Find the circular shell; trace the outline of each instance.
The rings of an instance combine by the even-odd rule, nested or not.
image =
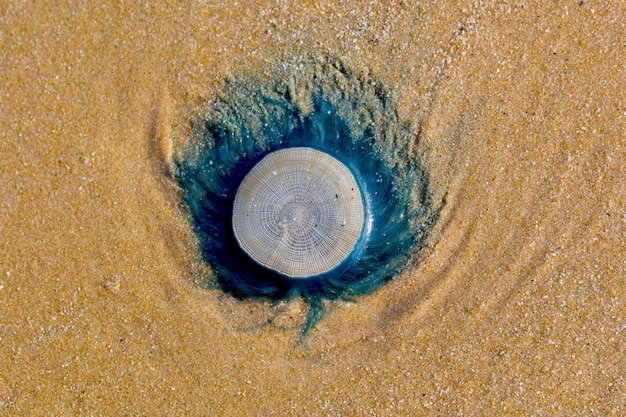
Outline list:
[[[364,221],[364,207],[360,190],[353,175],[345,165],[326,153],[308,147],[298,147],[279,150],[271,153],[258,162],[245,177],[239,187],[235,196],[232,221],[236,239],[243,250],[257,262],[272,270],[293,278],[304,278],[325,273],[335,268],[351,254],[361,235]]]

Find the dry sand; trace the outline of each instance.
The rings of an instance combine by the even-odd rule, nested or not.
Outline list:
[[[118,4],[114,2],[23,3],[3,1],[0,11],[0,415],[281,415],[359,416],[466,415],[625,415],[626,407],[626,7],[623,2],[565,1],[509,4],[471,1],[445,5],[413,2],[229,2]],[[437,187],[447,190],[446,205],[421,262],[382,289],[355,302],[330,302],[327,315],[311,334],[306,347],[296,344],[305,306],[295,301],[274,325],[250,329],[278,308],[265,303],[237,301],[201,284],[210,272],[198,261],[197,246],[165,162],[170,142],[184,137],[191,113],[224,79],[240,70],[260,76],[302,56],[336,56],[352,69],[382,80],[398,98],[399,115],[423,129],[421,146],[431,151],[429,170]]]

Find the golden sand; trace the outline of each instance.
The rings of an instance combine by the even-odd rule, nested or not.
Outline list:
[[[496,4],[470,1],[440,6],[415,2],[265,2],[106,4],[83,2],[28,4],[7,1],[1,8],[0,40],[0,415],[21,415],[410,416],[423,415],[621,415],[626,410],[626,7],[622,2],[579,1]],[[190,117],[222,81],[242,70],[259,77],[301,56],[336,56],[353,70],[381,80],[397,96],[400,116],[423,129],[421,145],[430,151],[432,185],[447,192],[443,212],[420,263],[382,289],[355,302],[329,302],[327,314],[302,347],[296,343],[306,306],[297,301],[285,306],[236,300],[205,284],[211,271],[198,260],[197,245],[167,165],[172,142],[184,137]],[[271,325],[259,325],[283,306],[287,310]]]

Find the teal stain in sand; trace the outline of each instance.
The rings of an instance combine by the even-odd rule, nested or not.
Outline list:
[[[175,174],[201,246],[203,257],[210,265],[222,290],[238,298],[263,298],[275,301],[300,297],[311,306],[302,334],[306,335],[323,315],[323,300],[351,299],[370,292],[391,280],[405,267],[411,256],[423,246],[438,213],[430,203],[427,178],[418,158],[407,154],[407,145],[420,139],[400,122],[390,100],[380,85],[353,75],[338,65],[329,65],[300,81],[308,95],[295,99],[289,88],[281,88],[279,83],[268,87],[249,79],[228,84],[208,114],[194,121],[195,133],[190,146],[175,159]]]

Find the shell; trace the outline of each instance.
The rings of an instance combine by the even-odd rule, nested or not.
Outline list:
[[[353,251],[361,236],[364,224],[364,206],[361,191],[350,169],[330,154],[309,147],[294,147],[271,152],[255,165],[245,177],[238,188],[234,201],[232,222],[236,240],[244,251],[259,264],[292,278],[304,278],[325,273],[339,266]]]

